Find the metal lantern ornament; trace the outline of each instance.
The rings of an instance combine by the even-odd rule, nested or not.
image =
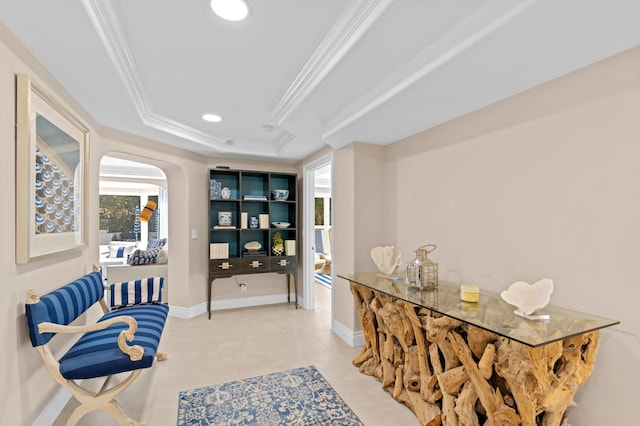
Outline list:
[[[405,279],[408,286],[416,288],[421,287],[421,270],[422,262],[420,256],[420,250],[415,250],[416,257],[411,261],[407,264]]]
[[[422,250],[424,257],[422,260],[421,281],[422,287],[428,288],[437,287],[438,283],[438,264],[434,262],[428,258],[428,254],[432,253],[436,248],[436,244],[429,244],[421,247],[419,250]]]
[[[436,249],[436,245],[432,244],[428,244],[420,247],[416,251],[416,258],[407,264],[406,281],[407,285],[424,289],[435,288],[438,284],[438,264],[432,261],[428,258],[428,254],[432,252]]]

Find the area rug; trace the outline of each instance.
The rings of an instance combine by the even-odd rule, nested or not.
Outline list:
[[[227,383],[180,392],[177,426],[196,425],[364,425],[345,403],[313,365]]]
[[[315,280],[319,282],[320,284],[325,285],[325,286],[330,288],[332,284],[332,278],[330,274],[320,274],[316,273],[315,276]]]

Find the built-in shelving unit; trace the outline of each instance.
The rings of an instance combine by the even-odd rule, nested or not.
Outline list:
[[[273,272],[287,275],[287,296],[291,279],[293,277],[294,293],[297,300],[297,253],[298,241],[297,174],[236,170],[217,168],[209,170],[209,260],[208,313],[211,318],[211,296],[213,281],[218,278],[224,278],[236,275]],[[282,238],[282,250],[274,250],[274,237],[277,233]],[[288,196],[282,196],[282,192],[286,192]]]

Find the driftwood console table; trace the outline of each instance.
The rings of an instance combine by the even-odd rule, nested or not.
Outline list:
[[[542,310],[551,317],[547,322],[527,320],[513,314],[514,307],[503,301],[498,294],[481,290],[479,303],[460,302],[459,285],[441,282],[437,289],[422,291],[412,290],[402,282],[381,278],[374,272],[338,275],[349,282],[362,323],[365,345],[353,362],[363,373],[378,378],[394,399],[407,405],[424,425],[561,425],[576,391],[587,380],[593,370],[599,342],[599,329],[617,324],[617,321],[550,306]]]

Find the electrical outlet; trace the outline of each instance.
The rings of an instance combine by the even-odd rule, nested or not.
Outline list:
[[[240,286],[240,290],[242,291],[246,291],[247,289],[247,284],[245,283],[240,283],[239,286]]]

